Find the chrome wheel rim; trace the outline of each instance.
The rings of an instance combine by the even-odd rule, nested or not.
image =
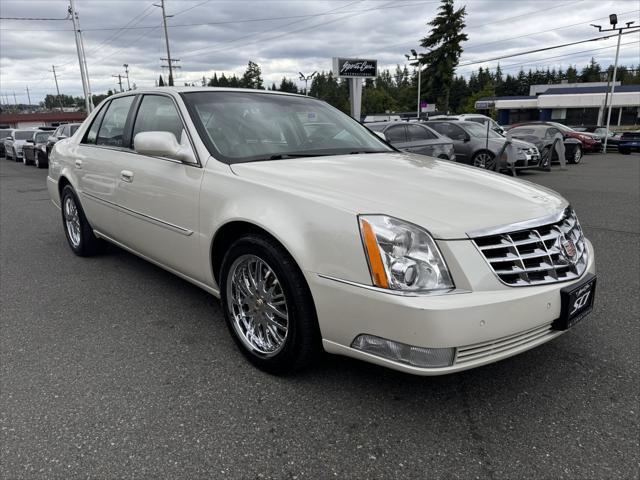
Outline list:
[[[474,166],[486,169],[491,168],[492,164],[492,156],[487,153],[480,153],[475,156],[474,162]]]
[[[577,163],[581,160],[581,149],[579,148],[577,148],[574,154],[574,162]]]
[[[272,268],[265,261],[254,255],[248,254],[238,257],[232,264],[227,277],[226,293],[228,308],[234,330],[246,348],[264,357],[271,357],[279,353],[285,345],[289,330],[288,312],[286,298],[280,282]]]
[[[66,196],[64,203],[64,215],[66,228],[69,240],[74,248],[79,247],[81,239],[81,231],[79,215],[75,200],[70,196]]]

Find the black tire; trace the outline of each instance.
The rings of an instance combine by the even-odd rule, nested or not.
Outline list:
[[[582,147],[580,145],[576,145],[576,149],[574,153],[570,159],[568,159],[568,163],[573,164],[578,164],[581,162],[583,155]]]
[[[619,153],[625,155],[629,155],[631,152],[631,150],[629,149],[619,148]]]
[[[87,220],[81,205],[73,188],[69,184],[63,188],[61,196],[61,208],[63,228],[69,245],[72,250],[76,255],[85,257],[95,255],[104,251],[106,245],[104,240],[99,239],[95,236],[91,227]],[[72,202],[76,209],[79,223],[78,233],[79,237],[78,241],[75,241],[71,238],[65,212],[66,202],[68,201]]]
[[[14,147],[12,150],[12,156],[13,160],[17,163],[21,161],[18,157],[17,154],[17,152]]]
[[[36,168],[45,168],[48,166],[48,162],[47,161],[43,161],[41,156],[40,152],[37,152],[36,151],[34,165],[35,163]]]
[[[321,339],[316,312],[308,286],[301,271],[293,259],[280,244],[265,235],[250,234],[236,240],[225,253],[220,271],[221,300],[227,325],[236,344],[245,357],[258,368],[272,374],[283,374],[301,370],[313,363],[322,353]],[[234,288],[230,281],[231,269],[235,261],[242,261],[241,257],[256,257],[263,262],[271,269],[279,283],[283,294],[288,318],[287,325],[288,330],[279,351],[269,356],[251,348],[236,329],[234,315],[229,297]]]

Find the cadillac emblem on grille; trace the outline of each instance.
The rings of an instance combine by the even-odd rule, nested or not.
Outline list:
[[[563,235],[560,239],[561,243],[562,251],[564,255],[571,263],[575,263],[577,256],[577,250],[575,244],[572,239],[570,239]]]

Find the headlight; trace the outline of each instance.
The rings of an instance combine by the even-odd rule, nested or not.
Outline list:
[[[361,215],[359,219],[360,228],[374,285],[387,289],[420,292],[455,288],[445,262],[437,246],[429,233],[417,226],[391,217],[380,215]]]

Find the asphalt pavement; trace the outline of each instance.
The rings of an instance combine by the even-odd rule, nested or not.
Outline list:
[[[567,334],[532,351],[486,367],[444,377],[414,377],[342,357],[328,356],[310,371],[290,377],[273,377],[250,366],[237,350],[226,329],[217,300],[192,285],[114,246],[104,255],[88,259],[76,257],[67,246],[58,212],[49,200],[45,185],[46,171],[0,159],[0,477],[7,479],[196,479],[205,478],[352,479],[437,478],[460,479],[639,479],[639,377],[640,155],[587,155],[581,165],[569,165],[567,171],[522,173],[521,178],[557,189],[573,203],[587,235],[595,245],[599,279],[595,311]]]

